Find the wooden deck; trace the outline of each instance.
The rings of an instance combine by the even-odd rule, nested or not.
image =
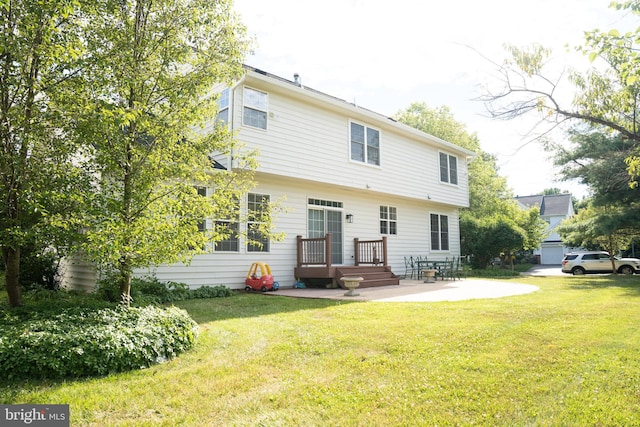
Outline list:
[[[359,287],[399,285],[399,278],[392,272],[391,267],[387,265],[387,241],[385,236],[380,240],[363,241],[356,238],[354,242],[355,265],[351,266],[340,265],[336,266],[332,265],[331,240],[331,233],[324,237],[307,239],[297,236],[297,265],[294,269],[294,276],[305,284],[339,286],[346,289],[341,278],[347,276],[358,276],[364,278]]]

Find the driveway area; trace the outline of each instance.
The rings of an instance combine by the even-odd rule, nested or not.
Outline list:
[[[525,275],[536,276],[560,276],[567,275],[566,273],[562,273],[561,268],[562,267],[559,263],[558,265],[536,265],[527,271],[520,274]]]

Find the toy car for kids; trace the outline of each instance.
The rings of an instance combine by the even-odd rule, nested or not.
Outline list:
[[[263,262],[254,262],[251,266],[248,272],[247,277],[245,280],[245,291],[259,290],[263,292],[279,290],[279,286],[278,282],[274,282],[269,265]]]

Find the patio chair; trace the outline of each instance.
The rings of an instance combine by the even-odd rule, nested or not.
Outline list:
[[[455,271],[455,257],[450,260],[447,256],[447,258],[445,258],[445,266],[444,266],[442,274],[443,274],[443,279],[448,279],[455,280],[456,276]]]
[[[412,279],[413,279],[414,272],[417,272],[417,269],[413,260],[413,257],[406,257],[405,255],[404,259],[405,265],[405,272],[404,276],[405,280],[408,277]]]
[[[464,264],[462,257],[456,257],[454,268],[454,274],[457,279],[461,279],[465,277]]]

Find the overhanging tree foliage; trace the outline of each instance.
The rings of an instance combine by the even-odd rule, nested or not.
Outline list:
[[[85,180],[79,167],[78,148],[73,142],[70,118],[66,113],[74,104],[79,75],[83,68],[82,23],[85,18],[78,9],[78,2],[73,0],[54,0],[43,2],[14,0],[0,2],[0,156],[0,243],[5,268],[6,288],[10,306],[21,305],[19,281],[22,249],[26,246],[66,248],[73,241],[80,223],[83,201],[80,191]]]
[[[509,47],[512,56],[500,66],[501,86],[495,91],[488,90],[484,100],[493,117],[508,119],[536,111],[541,120],[555,126],[562,124],[574,125],[569,130],[570,142],[546,143],[556,156],[556,163],[563,167],[562,172],[566,178],[577,178],[589,186],[593,194],[593,207],[608,207],[606,211],[591,208],[589,223],[607,226],[594,226],[589,229],[605,233],[601,237],[606,238],[623,230],[628,234],[637,233],[637,212],[640,205],[640,191],[637,180],[640,170],[640,131],[639,127],[640,71],[640,28],[624,33],[614,29],[606,31],[594,30],[585,33],[585,45],[579,48],[594,65],[586,73],[570,72],[568,80],[575,94],[571,104],[566,105],[560,95],[565,81],[561,76],[553,78],[544,70],[550,51],[540,46],[523,49]],[[628,12],[629,16],[637,19],[640,14],[640,0],[612,2],[611,7]],[[615,224],[619,229],[611,229]]]
[[[575,71],[569,72],[568,81],[572,86],[574,97],[571,104],[567,106],[559,94],[563,92],[565,80],[562,75],[552,76],[547,73],[545,68],[551,53],[549,49],[536,45],[523,49],[512,46],[507,46],[510,57],[499,66],[500,86],[496,89],[487,88],[485,95],[481,98],[493,118],[509,119],[537,111],[541,120],[556,125],[564,123],[585,123],[596,129],[633,141],[636,152],[628,157],[628,172],[633,176],[638,165],[637,148],[640,141],[640,130],[638,126],[638,101],[640,93],[640,55],[640,26],[637,30],[623,34],[614,29],[609,31],[592,30],[585,33],[585,45],[576,49],[585,53],[594,65],[586,74]],[[611,2],[613,8],[629,11],[634,17],[640,15],[640,0],[623,2]]]
[[[212,239],[219,240],[235,230],[215,230],[211,233],[198,232],[198,224],[205,218],[239,220],[238,201],[253,184],[250,173],[255,167],[255,157],[243,156],[224,127],[213,122],[217,112],[215,98],[210,92],[216,83],[229,83],[241,75],[243,58],[249,46],[244,29],[232,11],[230,1],[190,0],[104,0],[97,2],[101,13],[93,16],[87,42],[90,51],[95,54],[95,62],[86,76],[91,84],[79,111],[82,139],[91,145],[95,165],[97,214],[86,233],[87,241],[83,248],[84,255],[102,266],[118,272],[122,300],[128,303],[132,270],[154,264],[186,261]],[[215,152],[231,153],[238,167],[237,171],[215,172],[210,154]],[[204,196],[197,191],[197,187],[215,188],[214,194]],[[265,232],[270,223],[267,215]]]

